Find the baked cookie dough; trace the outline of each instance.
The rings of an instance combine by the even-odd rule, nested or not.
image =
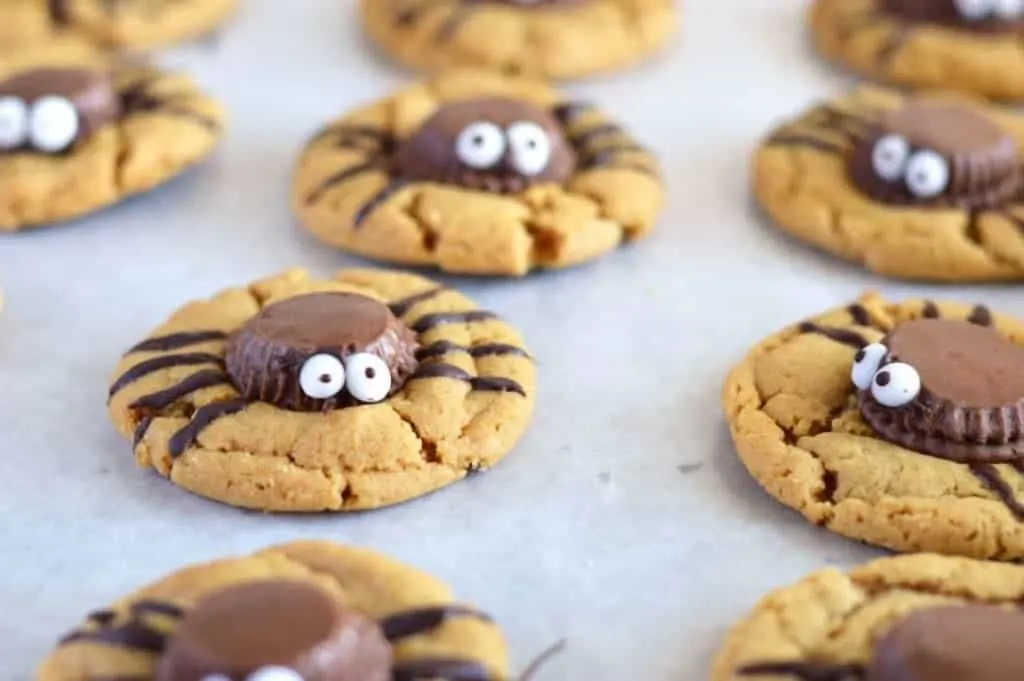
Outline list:
[[[498,71],[510,75],[525,75],[560,79],[578,77],[619,69],[633,64],[659,50],[675,33],[677,22],[677,0],[361,0],[361,11],[366,31],[386,52],[408,68],[435,70],[454,67],[471,67]]]
[[[378,508],[423,495],[493,465],[511,449],[526,427],[535,401],[535,368],[516,330],[457,292],[414,275],[371,270],[343,270],[330,279],[314,279],[302,270],[292,270],[181,308],[145,340],[130,349],[118,367],[110,389],[109,412],[118,430],[130,439],[137,464],[152,468],[184,489],[227,504],[271,511],[316,512]]]
[[[1024,662],[1019,643],[1024,627],[1020,604],[1024,596],[1024,567],[928,554],[879,559],[844,573],[830,567],[765,597],[743,621],[733,628],[717,658],[712,675],[713,681],[1005,681],[1024,675]]]
[[[949,88],[1001,100],[1024,100],[1024,52],[1019,48],[1024,29],[1024,2],[1015,0],[814,0],[809,11],[810,30],[817,48],[824,56],[874,80],[919,88]]]
[[[811,522],[845,536],[899,551],[923,551],[1004,560],[1024,558],[1024,322],[996,315],[985,307],[917,300],[894,304],[870,293],[848,307],[836,309],[786,329],[759,343],[727,379],[722,400],[732,436],[744,465],[765,490]]]
[[[36,669],[36,681],[98,681],[102,679],[145,681],[410,681],[433,679],[472,679],[498,681],[508,678],[507,648],[501,632],[487,615],[472,607],[453,602],[450,589],[436,579],[369,550],[323,542],[305,541],[276,546],[246,557],[229,558],[184,568],[86,617]]]
[[[236,7],[238,0],[4,0],[0,5],[0,46],[18,47],[51,40],[57,37],[72,36],[105,49],[120,48],[148,48],[200,37],[209,33],[226,20]]]
[[[88,214],[164,183],[211,154],[221,136],[224,116],[220,105],[204,94],[189,78],[144,67],[112,68],[97,57],[95,61],[74,62],[75,49],[71,47],[56,54],[48,50],[41,53],[49,56],[43,63],[28,61],[25,55],[0,60],[0,231],[10,231],[58,222]]]
[[[656,161],[624,129],[590,105],[567,100],[544,84],[482,72],[461,70],[447,73],[353,112],[326,127],[307,144],[298,163],[293,182],[293,208],[309,230],[326,242],[371,258],[414,265],[435,265],[450,272],[497,275],[522,275],[535,268],[561,268],[591,260],[650,232],[660,211],[664,192]]]
[[[1021,150],[1024,146],[1024,117],[956,95],[925,94],[909,97],[873,88],[862,88],[835,100],[823,103],[772,131],[757,150],[753,164],[753,192],[777,227],[830,253],[886,275],[921,280],[960,282],[1024,279],[1024,177]]]

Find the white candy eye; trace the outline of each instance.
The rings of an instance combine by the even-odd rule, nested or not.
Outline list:
[[[1020,19],[1024,13],[1024,0],[994,0],[994,12],[997,17],[1004,20],[1011,20]]]
[[[894,182],[903,178],[904,172],[910,152],[910,145],[906,139],[898,135],[887,135],[877,141],[872,151],[872,163],[875,173],[882,179],[890,182]]]
[[[203,677],[202,677],[201,681],[232,681],[228,676],[221,674],[209,674]]]
[[[392,384],[392,379],[389,367],[379,356],[368,353],[356,353],[347,358],[346,369],[347,375],[346,384],[348,391],[355,399],[365,403],[375,403],[384,400],[390,392]]]
[[[911,192],[918,198],[932,198],[944,192],[948,186],[950,173],[948,162],[939,154],[930,150],[924,150],[915,153],[911,156],[907,164],[905,181]]]
[[[874,376],[871,386],[871,393],[875,400],[881,405],[892,408],[901,407],[913,401],[921,391],[921,380],[917,371],[910,365],[898,362],[883,366]]]
[[[851,376],[854,385],[861,390],[866,390],[871,387],[873,379],[881,363],[889,351],[884,345],[876,343],[866,346],[857,352],[852,369]]]
[[[481,121],[469,125],[460,132],[456,141],[456,155],[461,162],[474,169],[486,169],[497,165],[504,155],[507,148],[507,141],[504,133],[500,127],[491,122]]]
[[[304,681],[302,676],[297,672],[290,668],[281,666],[267,666],[259,669],[247,676],[246,681]]]
[[[341,360],[331,354],[318,354],[312,356],[305,361],[300,371],[299,380],[301,389],[310,399],[328,399],[337,395],[345,385],[346,372]]]
[[[547,167],[550,161],[552,152],[550,139],[546,131],[540,126],[534,123],[526,121],[521,121],[513,124],[508,128],[508,138],[512,151],[512,164],[518,172],[525,176],[532,176],[542,173]]]
[[[994,9],[994,0],[954,0],[954,4],[958,13],[964,18],[970,20],[978,20],[983,19],[990,15]]]
[[[5,151],[16,149],[24,145],[28,137],[28,110],[24,101],[17,97],[9,96],[0,97],[0,149]]]
[[[58,96],[47,96],[36,101],[32,107],[29,125],[30,130],[29,137],[32,144],[37,150],[47,153],[55,153],[63,151],[69,147],[78,135],[79,127],[78,113],[69,100]]]

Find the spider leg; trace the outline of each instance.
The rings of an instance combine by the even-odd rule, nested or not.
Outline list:
[[[452,0],[405,0],[405,2],[396,3],[403,6],[396,12],[395,19],[395,24],[399,26],[408,27],[416,23],[422,15],[428,12],[435,7],[445,4]]]
[[[118,617],[115,612],[107,610],[97,612],[88,616],[88,621],[96,628],[79,628],[61,639],[59,645],[68,645],[79,642],[120,647],[131,650],[152,653],[161,653],[165,647],[167,636],[162,630],[153,626],[146,621],[149,616],[161,616],[177,619],[183,614],[180,608],[172,604],[154,601],[141,601],[130,606],[127,620],[118,623]]]
[[[356,177],[366,173],[378,170],[385,170],[384,155],[371,156],[367,161],[348,166],[329,176],[307,195],[305,201],[307,205],[317,202],[327,191]]]
[[[353,220],[355,228],[358,229],[373,212],[383,204],[392,196],[410,184],[410,181],[400,178],[391,178],[388,184],[364,203],[356,213]]]
[[[453,658],[423,658],[404,662],[396,662],[392,669],[392,681],[425,681],[437,679],[443,679],[447,681],[496,681],[487,668],[478,662]]]
[[[969,465],[971,472],[989,489],[999,498],[1018,521],[1024,521],[1024,505],[1017,499],[1011,486],[995,465],[974,463]],[[1013,465],[1018,472],[1024,471],[1024,463],[1018,460]]]
[[[595,110],[590,104],[570,102],[553,107],[552,112],[565,130],[566,140],[579,157],[578,172],[585,172],[601,168],[617,168],[628,169],[648,174],[655,174],[654,170],[646,164],[637,162],[615,163],[619,155],[631,153],[645,154],[646,150],[638,144],[619,126],[613,123],[605,122],[585,127],[581,130],[569,132],[569,128],[574,127],[585,114]]]
[[[148,91],[155,81],[155,76],[150,75],[121,88],[120,93],[124,115],[126,117],[140,113],[156,113],[191,120],[212,131],[219,130],[221,124],[202,113],[175,101],[181,95],[158,96]]]
[[[840,664],[835,665],[809,662],[777,662],[748,665],[737,671],[740,676],[770,676],[787,675],[796,677],[802,681],[857,681],[866,678],[867,671],[862,665]]]
[[[490,617],[474,609],[465,606],[455,605],[427,607],[396,613],[382,619],[379,625],[386,639],[391,642],[432,631],[450,620],[458,618],[471,618],[487,622],[491,621]]]
[[[876,124],[872,118],[836,108],[830,105],[823,105],[816,108],[803,117],[781,128],[765,142],[770,146],[811,147],[823,152],[840,155],[846,152],[850,146],[864,137]],[[839,140],[827,139],[821,135],[838,135]]]
[[[312,145],[328,138],[338,137],[333,144],[342,149],[349,149],[371,153],[390,153],[397,144],[397,140],[391,133],[371,126],[350,124],[344,122],[325,127],[315,134],[308,144]]]

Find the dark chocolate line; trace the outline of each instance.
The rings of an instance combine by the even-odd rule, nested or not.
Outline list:
[[[804,322],[799,327],[800,333],[816,334],[837,342],[859,349],[867,345],[870,342],[855,331],[846,329],[840,329],[820,326],[811,322]]]
[[[625,143],[605,148],[595,152],[580,162],[580,171],[592,170],[609,166],[614,159],[620,154],[629,153],[646,153],[644,149],[635,143]]]
[[[428,680],[459,681],[492,681],[493,678],[487,668],[475,661],[446,658],[418,659],[395,663],[392,669],[392,681],[424,681]]]
[[[469,618],[488,622],[492,621],[489,616],[476,610],[464,606],[454,605],[429,607],[397,613],[383,619],[378,623],[386,639],[391,642],[432,631],[451,619],[462,618]]]
[[[594,141],[603,137],[624,134],[621,127],[612,123],[607,123],[592,127],[584,131],[579,132],[569,136],[569,141],[571,145],[577,148],[583,148]]]
[[[986,327],[991,327],[994,322],[991,311],[986,307],[982,305],[975,305],[967,319],[967,321],[973,324]]]
[[[856,324],[867,327],[872,326],[872,320],[868,311],[864,306],[858,303],[848,306],[848,311]]]
[[[552,109],[552,113],[555,117],[564,127],[571,125],[580,117],[584,114],[595,110],[595,106],[593,103],[584,101],[570,101],[557,105]]]
[[[335,173],[327,178],[307,195],[305,202],[311,204],[318,200],[330,189],[353,178],[374,170],[383,170],[379,160],[370,160],[370,161],[346,167],[346,168]]]
[[[101,625],[105,625],[113,621],[116,617],[116,611],[105,609],[103,610],[95,611],[87,615],[86,619],[91,622]]]
[[[223,402],[216,402],[205,406],[196,411],[189,424],[177,431],[169,440],[169,454],[175,458],[183,454],[186,449],[194,443],[201,432],[219,418],[242,411],[249,403],[243,399],[234,399]]]
[[[464,323],[469,323],[497,319],[497,316],[492,312],[484,310],[471,310],[473,311],[430,314],[420,317],[410,328],[415,332],[421,334],[444,325]]]
[[[381,205],[396,193],[411,183],[408,180],[400,179],[391,179],[389,183],[375,195],[364,204],[355,215],[353,221],[354,227],[357,229],[361,227],[363,222]]]
[[[66,26],[70,21],[69,0],[48,0],[47,5],[49,16],[52,22],[58,26]]]
[[[166,351],[216,340],[223,340],[227,337],[223,331],[200,331],[198,332],[185,332],[150,338],[130,348],[126,354],[144,351]]]
[[[78,642],[101,644],[155,653],[161,652],[165,646],[166,636],[160,631],[151,627],[141,619],[142,615],[151,612],[157,614],[169,614],[163,610],[154,608],[157,604],[139,603],[131,608],[131,618],[122,624],[116,625],[112,624],[115,618],[106,616],[108,611],[101,611],[104,621],[90,620],[100,624],[100,628],[93,630],[76,630],[60,640],[59,645],[66,645]],[[144,606],[154,606],[153,610]]]
[[[123,89],[120,94],[125,117],[142,113],[156,113],[190,120],[211,131],[216,131],[220,129],[220,123],[200,112],[174,103],[166,99],[153,95],[145,90],[153,83],[147,78]]]
[[[159,356],[142,362],[130,368],[115,381],[108,391],[110,397],[131,383],[159,370],[176,366],[188,366],[211,363],[221,365],[223,361],[222,357],[208,353],[187,353],[183,354]]]
[[[130,605],[130,611],[138,615],[149,614],[155,614],[178,618],[184,615],[184,610],[179,606],[169,603],[161,601],[141,600]]]
[[[131,409],[147,409],[158,410],[167,407],[186,395],[199,390],[217,385],[230,383],[229,377],[220,369],[212,369],[198,372],[189,376],[178,383],[170,387],[151,394],[140,397],[129,405]]]
[[[1023,238],[1024,236],[1024,219],[1021,218],[1009,212],[1009,210],[1003,210],[1000,214],[1017,227],[1021,232]]]
[[[813,148],[823,152],[840,154],[845,151],[843,147],[835,143],[806,135],[792,134],[779,134],[771,137],[767,140],[766,145],[771,146],[794,147],[803,146]]]
[[[351,148],[359,150],[366,150],[357,144],[357,141],[367,140],[374,143],[381,148],[391,148],[394,144],[394,138],[390,133],[373,127],[361,125],[355,125],[344,123],[340,123],[324,127],[313,136],[307,144],[311,145],[324,139],[335,135],[339,138],[335,144],[341,148]]]
[[[855,681],[864,677],[865,671],[864,666],[851,664],[838,664],[834,665],[810,662],[776,662],[774,663],[756,663],[742,667],[736,672],[741,676],[765,676],[788,675],[797,677],[802,681]]]
[[[470,385],[472,390],[484,392],[512,392],[517,393],[525,397],[526,393],[524,388],[518,383],[512,379],[497,377],[473,377],[465,371],[457,366],[441,363],[421,365],[408,381],[437,378],[447,378],[464,382]]]
[[[133,436],[132,442],[133,450],[137,447],[144,438],[153,420],[153,416],[147,415],[142,418],[136,427]]]
[[[464,352],[475,358],[490,356],[514,356],[529,357],[528,353],[522,348],[514,345],[495,343],[467,347],[445,340],[441,340],[424,347],[417,351],[417,359],[422,360],[441,356],[454,352]]]
[[[1012,489],[993,464],[970,464],[971,471],[994,493],[995,493],[1013,515],[1020,521],[1024,521],[1024,506],[1015,497]]]
[[[394,316],[401,318],[406,314],[416,305],[436,297],[447,290],[445,287],[435,287],[437,288],[428,289],[419,293],[411,295],[393,302],[389,304],[389,308]]]
[[[935,319],[940,317],[940,312],[938,306],[932,300],[926,300],[923,305],[922,312],[922,316],[925,318]]]

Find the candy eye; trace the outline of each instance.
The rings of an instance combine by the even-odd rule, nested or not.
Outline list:
[[[345,385],[346,372],[341,360],[331,354],[317,354],[306,360],[300,370],[299,379],[301,389],[310,399],[328,399],[337,395]]]
[[[203,677],[202,677],[201,681],[232,681],[228,676],[221,674],[209,674]]]
[[[948,186],[950,174],[949,166],[946,160],[936,152],[929,150],[923,150],[912,155],[907,163],[906,176],[906,183],[911,192],[918,198],[932,198],[944,192]]]
[[[994,0],[994,12],[997,17],[1006,20],[1011,20],[1020,19],[1024,13],[1024,0]]]
[[[16,97],[6,96],[0,98],[0,149],[5,151],[19,148],[26,142],[28,135],[28,110],[24,101]]]
[[[259,669],[247,676],[246,681],[304,681],[302,676],[297,672],[291,668],[279,666],[267,666]]]
[[[512,164],[518,172],[525,176],[533,176],[542,173],[548,165],[551,157],[551,144],[547,132],[540,126],[527,120],[512,124],[508,129],[508,137],[512,150]]]
[[[346,385],[348,391],[355,399],[365,403],[375,403],[384,400],[390,392],[392,384],[392,379],[389,367],[379,356],[368,353],[357,353],[348,357],[346,369],[347,374]]]
[[[893,363],[885,366],[874,375],[871,387],[871,393],[875,400],[881,405],[892,408],[901,407],[913,401],[921,391],[921,380],[919,374],[912,366],[902,363]]]
[[[986,18],[994,10],[994,4],[993,0],[954,0],[954,4],[958,13],[962,18],[970,20],[978,20]]]
[[[63,151],[69,147],[78,135],[79,127],[78,113],[69,100],[58,96],[47,96],[36,101],[32,108],[29,124],[29,138],[34,148],[45,153],[55,153]]]
[[[883,344],[876,343],[866,346],[857,352],[852,369],[851,376],[853,382],[858,389],[865,390],[871,387],[873,379],[878,369],[888,352],[887,348]]]
[[[888,135],[878,140],[872,151],[872,163],[875,173],[884,180],[892,182],[902,179],[910,152],[910,146],[906,139],[898,135]]]
[[[497,165],[504,155],[507,148],[507,141],[504,133],[500,127],[493,123],[483,121],[472,124],[463,129],[456,141],[456,155],[461,162],[474,169],[486,169]]]

